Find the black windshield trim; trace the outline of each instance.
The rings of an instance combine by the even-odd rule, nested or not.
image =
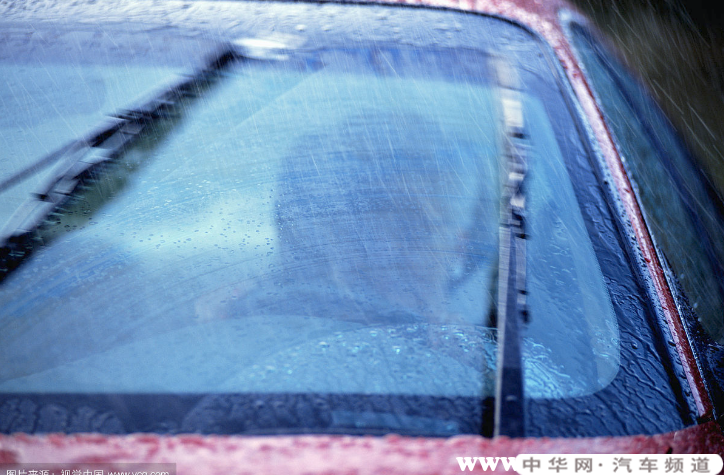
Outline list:
[[[0,394],[0,433],[66,433],[89,432],[109,434],[140,433],[178,434],[190,433],[232,435],[308,434],[382,435],[391,433],[432,437],[446,437],[463,434],[481,434],[491,438],[493,409],[491,397],[481,406],[479,398],[406,395],[277,393],[209,394],[41,394]],[[358,420],[353,426],[343,417],[346,412],[367,414],[367,422]],[[399,423],[415,427],[383,427],[376,420],[388,421],[400,417]],[[275,409],[263,411],[264,406]]]

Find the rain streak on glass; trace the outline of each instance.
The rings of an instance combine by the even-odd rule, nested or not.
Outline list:
[[[501,112],[486,67],[489,57],[485,51],[449,49],[439,44],[413,48],[361,41],[353,46],[282,51],[270,60],[246,59],[224,73],[216,85],[170,118],[160,121],[118,159],[105,165],[38,230],[45,244],[0,285],[0,391],[6,393],[221,393],[411,395],[484,399],[494,394],[497,336],[492,316],[495,310],[502,155]],[[589,395],[609,385],[619,370],[618,325],[550,119],[542,102],[523,88],[520,99],[530,135],[528,286],[531,319],[522,332],[526,397],[551,399]],[[260,49],[263,41],[241,45]]]

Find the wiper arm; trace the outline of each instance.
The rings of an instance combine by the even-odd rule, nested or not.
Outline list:
[[[519,90],[519,81],[514,67],[500,58],[495,63],[503,118],[504,136],[504,148],[506,181],[501,202],[499,241],[497,327],[498,331],[498,352],[496,382],[494,436],[520,437],[524,435],[525,419],[521,329],[523,322],[527,321],[526,282],[525,186],[525,181],[528,168],[522,103]]]
[[[204,66],[188,77],[137,106],[125,109],[114,115],[111,120],[87,136],[72,142],[0,184],[1,189],[8,188],[31,173],[54,162],[58,162],[54,176],[14,214],[0,235],[0,283],[4,280],[10,272],[19,266],[39,246],[43,244],[43,239],[38,232],[43,224],[77,192],[99,166],[118,159],[150,126],[159,120],[179,115],[181,105],[184,101],[196,97],[215,82],[220,72],[232,62],[243,57],[232,44],[220,49]]]
[[[195,75],[190,80],[186,80],[168,89],[149,101],[136,108],[126,109],[115,115],[112,119],[81,138],[75,139],[24,168],[11,176],[0,181],[0,193],[10,188],[35,173],[81,150],[97,147],[121,128],[124,124],[130,120],[142,118],[148,119],[161,114],[173,101],[169,102],[169,96],[177,96],[185,93],[189,87],[193,87],[193,83],[224,67],[238,57],[236,50],[230,47],[224,47]]]

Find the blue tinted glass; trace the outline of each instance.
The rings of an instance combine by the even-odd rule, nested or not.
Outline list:
[[[60,232],[52,246],[9,279],[3,295],[8,297],[50,259],[79,278],[57,276],[54,284],[6,303],[20,341],[34,340],[51,325],[62,335],[84,335],[81,346],[73,336],[56,341],[51,352],[36,347],[32,360],[18,360],[5,345],[10,364],[3,369],[6,390],[139,392],[156,391],[289,391],[490,395],[495,347],[490,329],[483,325],[490,300],[489,282],[497,249],[497,122],[489,90],[483,84],[463,86],[429,79],[403,79],[321,72],[310,74],[275,69],[242,67],[174,129],[168,138],[132,151],[111,177],[128,172],[130,180],[120,187],[102,176],[96,186],[109,188],[102,204],[80,197],[56,227]]]
[[[435,72],[390,76],[372,73],[361,52],[328,52],[321,59],[328,67],[310,72],[298,64],[240,66],[166,132],[162,130],[132,150],[74,199],[44,235],[53,242],[7,280],[2,291],[6,340],[1,350],[10,364],[0,369],[4,391],[75,392],[309,392],[486,397],[493,394],[497,342],[488,318],[496,295],[500,185],[500,120],[494,87],[487,83],[484,56],[479,56],[479,71],[465,82],[452,81]],[[606,385],[617,373],[617,325],[550,124],[538,100],[528,99],[524,111],[534,138],[531,159],[531,302],[533,318],[524,343],[527,392],[530,397],[561,397],[591,393]],[[399,50],[376,53],[399,68],[413,52]],[[353,63],[356,73],[340,72],[336,65]],[[430,52],[425,59],[433,65],[443,52]],[[48,285],[31,284],[42,273]],[[48,344],[48,330],[60,337]]]

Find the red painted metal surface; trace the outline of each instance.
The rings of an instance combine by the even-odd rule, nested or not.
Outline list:
[[[119,463],[127,462],[176,463],[179,474],[200,473],[216,474],[277,473],[306,473],[313,474],[336,473],[381,474],[405,473],[426,474],[460,473],[456,456],[513,456],[524,453],[722,453],[724,442],[719,426],[714,423],[707,423],[680,431],[648,437],[640,436],[612,438],[566,439],[487,439],[475,436],[461,436],[448,439],[408,438],[389,436],[380,438],[335,436],[219,437],[186,436],[168,437],[149,435],[117,436],[84,435],[70,436],[0,436],[0,463],[81,463],[96,462]]]
[[[472,457],[487,456],[510,457],[520,454],[562,453],[581,454],[621,453],[652,454],[677,453],[702,454],[723,453],[724,439],[718,424],[711,422],[679,431],[647,437],[641,436],[609,438],[567,439],[487,439],[476,436],[460,436],[447,439],[410,438],[395,436],[375,437],[319,436],[235,437],[206,437],[194,435],[170,437],[151,435],[109,436],[92,435],[0,436],[0,463],[87,463],[92,462],[121,463],[126,462],[175,463],[179,474],[330,474],[434,474],[461,473],[455,457]]]
[[[32,436],[24,435],[0,436],[0,463],[17,462],[111,462],[116,463],[136,461],[177,463],[178,473],[240,474],[255,473],[363,474],[428,474],[461,473],[455,457],[464,456],[514,456],[520,453],[724,453],[724,438],[721,427],[716,422],[708,422],[684,430],[652,436],[614,437],[571,439],[487,439],[475,436],[460,436],[447,439],[383,437],[299,436],[256,437],[225,437],[133,435],[129,436],[69,435]],[[600,110],[594,99],[559,23],[558,12],[561,7],[575,10],[560,0],[400,0],[396,3],[420,4],[501,15],[529,26],[551,44],[576,94],[596,138],[647,265],[682,362],[701,420],[711,420],[713,409],[675,304],[631,186]]]

